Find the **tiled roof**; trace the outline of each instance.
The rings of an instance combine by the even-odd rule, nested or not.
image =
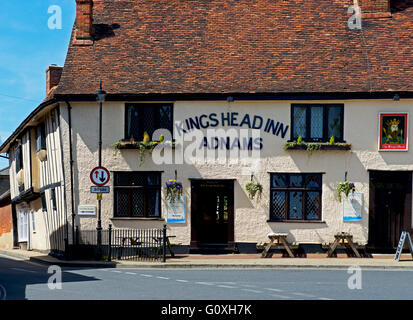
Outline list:
[[[97,89],[101,78],[106,91],[113,94],[225,93],[333,92],[362,92],[413,91],[413,1],[404,1],[405,5],[389,18],[363,20],[363,30],[349,30],[347,22],[350,16],[347,11],[354,0],[140,0],[95,0],[93,9],[96,38],[92,46],[75,46],[72,39],[61,79],[55,94],[91,94]]]

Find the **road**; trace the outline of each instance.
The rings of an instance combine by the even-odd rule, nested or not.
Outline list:
[[[86,299],[93,300],[132,300],[246,300],[298,300],[377,299],[413,299],[413,271],[389,270],[361,270],[361,289],[348,289],[348,279],[354,274],[350,274],[344,269],[326,270],[310,269],[281,270],[269,269],[149,269],[90,269],[62,268],[62,289],[49,289],[48,281],[52,274],[48,274],[48,266],[35,264],[20,260],[0,256],[0,299],[15,300],[82,300]]]

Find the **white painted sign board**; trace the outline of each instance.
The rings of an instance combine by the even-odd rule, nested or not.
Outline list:
[[[166,201],[167,209],[167,223],[185,223],[186,217],[186,200],[185,196],[181,196],[181,198],[180,199],[176,199],[173,203],[168,200]]]
[[[350,193],[347,198],[343,193],[342,195],[343,217],[343,221],[361,221],[362,219],[363,203],[363,193]]]
[[[96,206],[90,205],[79,205],[78,208],[78,215],[81,216],[95,216],[96,214]]]
[[[400,238],[394,259],[397,261],[400,261],[400,257],[407,237],[408,240],[408,243],[412,257],[413,259],[413,245],[410,233],[403,231]]]

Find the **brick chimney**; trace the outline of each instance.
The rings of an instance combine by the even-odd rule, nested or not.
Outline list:
[[[52,88],[58,85],[62,74],[63,69],[64,68],[56,65],[50,65],[46,70],[46,96],[48,96]]]
[[[372,16],[383,17],[391,15],[390,4],[390,0],[358,0],[358,4],[360,7],[363,14],[368,16]]]
[[[92,23],[93,25],[93,0],[76,0],[76,7],[77,5],[76,13],[76,19],[75,23],[76,33],[76,40],[92,40],[93,28]]]

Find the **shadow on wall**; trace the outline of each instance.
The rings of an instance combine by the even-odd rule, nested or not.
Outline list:
[[[49,237],[50,245],[50,255],[54,256],[58,258],[64,258],[66,246],[67,232],[66,226],[64,225],[62,226],[56,230],[50,233]],[[49,225],[49,229],[50,231],[50,227]]]

